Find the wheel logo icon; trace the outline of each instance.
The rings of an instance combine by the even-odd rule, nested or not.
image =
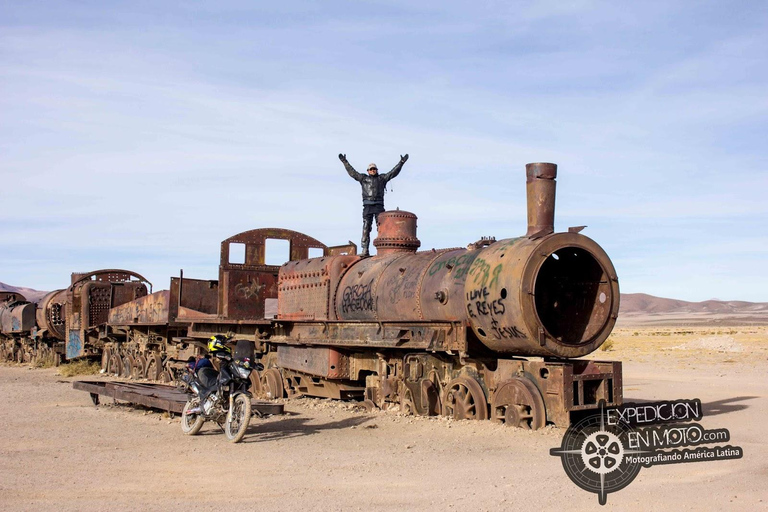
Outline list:
[[[582,458],[586,467],[593,472],[600,474],[607,474],[615,470],[623,460],[624,452],[621,441],[617,435],[608,431],[597,431],[589,435],[584,442],[581,452]]]
[[[571,480],[584,490],[597,494],[600,505],[606,505],[608,494],[626,487],[639,473],[641,466],[638,462],[634,462],[626,455],[644,453],[643,451],[627,449],[627,434],[634,429],[625,423],[607,424],[604,404],[601,400],[599,414],[585,418],[568,428],[563,438],[561,446],[550,450],[551,455],[560,457],[565,471]]]

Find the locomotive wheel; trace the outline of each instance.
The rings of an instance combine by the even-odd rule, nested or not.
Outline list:
[[[102,355],[101,368],[104,373],[108,373],[109,369],[109,364],[111,356],[111,352],[109,348],[104,348],[102,352]]]
[[[133,362],[132,371],[132,378],[136,380],[143,379],[145,378],[146,361],[144,357],[140,355],[135,358]]]
[[[172,383],[174,380],[174,378],[170,371],[166,369],[165,371],[162,371],[158,379],[160,382],[167,383]]]
[[[269,399],[283,398],[285,393],[282,376],[277,368],[271,368],[264,371],[262,377],[261,387],[266,398]]]
[[[116,353],[112,353],[109,362],[108,373],[113,376],[118,376],[122,364],[119,355]]]
[[[131,378],[133,366],[133,359],[130,355],[126,355],[122,357],[122,366],[121,377],[127,378]]]
[[[261,378],[260,373],[255,368],[251,373],[250,378],[251,384],[251,388],[250,390],[253,395],[257,397],[263,397],[263,388],[261,382]]]
[[[405,392],[401,393],[400,402],[400,412],[405,414],[412,415],[410,414],[416,415],[417,413],[413,401],[411,390],[407,388],[403,391]]]
[[[114,373],[116,377],[122,377],[123,375],[123,369],[124,365],[123,363],[123,359],[119,353],[117,353],[113,356],[115,360],[115,366],[113,370]]]
[[[546,425],[546,410],[542,397],[535,385],[529,379],[516,377],[505,382],[496,390],[492,402],[492,419],[496,422],[502,422],[506,425],[531,430],[536,430]]]
[[[158,354],[153,353],[148,356],[146,367],[146,378],[150,380],[159,380],[162,372],[161,360]]]
[[[488,418],[487,403],[483,389],[476,379],[466,376],[461,376],[451,381],[446,387],[442,403],[442,414],[458,420],[463,419],[467,419],[484,420]]]

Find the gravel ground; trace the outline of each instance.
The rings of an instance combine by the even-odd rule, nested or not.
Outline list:
[[[642,334],[615,343],[616,350],[594,354],[600,358],[624,360],[626,401],[686,398],[700,398],[705,406],[704,428],[729,428],[732,445],[742,446],[745,456],[739,460],[693,463],[645,468],[627,488],[609,495],[606,507],[599,507],[596,495],[581,490],[566,477],[558,457],[549,456],[549,449],[559,446],[564,431],[550,427],[535,432],[519,431],[490,423],[401,416],[393,412],[364,413],[352,404],[312,399],[287,400],[286,415],[254,420],[242,445],[229,444],[217,426],[206,426],[199,437],[183,436],[178,418],[140,408],[109,403],[94,408],[87,393],[71,389],[74,378],[61,378],[55,369],[29,369],[18,366],[0,366],[0,391],[5,409],[0,416],[0,510],[212,510],[236,505],[241,509],[329,510],[452,509],[493,510],[519,508],[542,510],[768,510],[768,443],[763,426],[768,424],[768,340],[759,336],[747,343],[736,337],[743,350],[728,362],[695,349],[700,339],[689,348],[681,347],[680,337],[656,341],[676,350],[642,350],[645,339]]]

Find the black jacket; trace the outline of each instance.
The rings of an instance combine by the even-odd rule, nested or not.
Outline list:
[[[361,184],[362,190],[363,205],[384,204],[384,196],[387,183],[398,175],[404,163],[402,160],[389,172],[372,176],[367,174],[357,172],[349,163],[345,161],[344,165],[349,175]]]

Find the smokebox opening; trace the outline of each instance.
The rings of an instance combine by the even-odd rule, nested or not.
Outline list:
[[[601,330],[608,320],[610,312],[609,282],[603,267],[590,252],[578,247],[563,247],[550,255],[543,263],[536,278],[535,291],[535,307],[540,320],[546,332],[564,345],[579,345],[590,341],[593,336]]]

